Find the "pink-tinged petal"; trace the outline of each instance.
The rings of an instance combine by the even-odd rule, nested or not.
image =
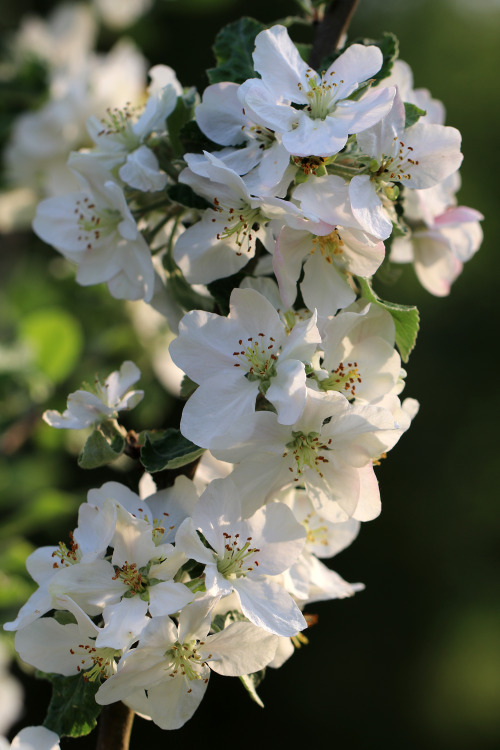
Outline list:
[[[214,672],[227,676],[238,676],[252,673],[263,669],[274,657],[278,643],[278,637],[243,621],[231,624],[222,631],[204,638],[204,644],[198,651],[202,660],[206,661]]]
[[[445,226],[451,224],[474,222],[483,220],[484,216],[478,211],[472,208],[461,206],[449,207],[445,212],[434,218],[434,226]]]
[[[196,121],[203,133],[216,143],[224,146],[244,144],[245,136],[241,126],[247,125],[247,119],[243,114],[242,105],[238,97],[238,85],[229,81],[208,86],[204,91],[201,104],[196,108],[195,115]]]
[[[451,251],[458,261],[463,263],[469,260],[479,248],[483,239],[483,233],[480,225],[477,221],[473,221],[454,226],[441,226],[440,233],[443,239],[447,241]]]
[[[293,130],[283,133],[282,140],[283,144],[290,154],[302,157],[316,156],[327,157],[337,153],[346,145],[349,130],[336,120],[328,117],[324,120],[311,118],[303,111],[298,111],[298,126]]]
[[[349,192],[352,210],[355,217],[363,229],[375,237],[384,240],[388,238],[392,232],[392,224],[380,200],[377,195],[375,187],[368,175],[354,176],[349,187]]]
[[[358,469],[358,473],[360,484],[359,501],[353,514],[353,518],[361,521],[368,521],[374,519],[380,514],[381,508],[380,493],[377,479],[372,464],[369,464],[362,468]]]
[[[439,237],[425,236],[418,238],[414,236],[415,258],[414,264],[417,277],[424,288],[435,296],[446,296],[450,293],[451,285],[462,270],[462,265],[449,249],[448,243]]]
[[[254,68],[261,76],[264,82],[278,98],[283,98],[298,103],[306,104],[308,100],[298,84],[305,81],[305,75],[309,67],[302,59],[296,47],[291,40],[285,27],[280,25],[276,25],[257,35],[255,42],[255,49],[253,54]]]
[[[426,123],[419,121],[404,133],[405,148],[412,147],[411,157],[412,161],[405,168],[409,177],[403,181],[408,187],[419,189],[431,187],[444,180],[456,171],[462,163],[463,156],[460,151],[461,143],[461,135],[459,131],[452,127]]]
[[[246,617],[257,626],[269,632],[284,636],[293,636],[308,626],[305,619],[290,595],[278,584],[269,580],[258,581],[243,577],[233,581],[234,589],[239,597],[242,610]]]

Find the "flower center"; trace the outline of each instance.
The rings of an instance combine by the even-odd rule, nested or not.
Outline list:
[[[336,73],[332,71],[327,78],[321,76],[321,82],[318,83],[318,74],[310,75],[314,72],[309,68],[305,75],[308,89],[305,93],[308,100],[305,110],[312,119],[324,119],[333,112],[336,106],[335,97],[338,84],[332,80]],[[300,82],[298,86],[302,92],[303,86]],[[339,80],[342,85],[344,80]]]
[[[226,579],[243,577],[253,570],[253,565],[258,566],[258,561],[254,559],[250,560],[248,559],[261,550],[250,546],[252,538],[248,537],[243,546],[240,547],[239,534],[234,534],[234,540],[231,534],[224,532],[225,545],[223,557],[217,557],[217,569]]]
[[[77,671],[82,674],[85,682],[93,682],[104,677],[105,679],[112,674],[112,667],[115,656],[121,655],[121,651],[117,651],[109,647],[98,648],[89,644],[79,644],[76,649],[70,649],[70,653],[73,655],[80,653],[82,657],[80,664],[76,667]]]
[[[217,233],[217,239],[219,240],[232,238],[237,246],[236,255],[241,255],[245,249],[249,254],[255,250],[255,238],[252,233],[252,229],[255,224],[265,223],[266,219],[262,215],[259,208],[253,208],[248,204],[243,203],[242,205],[236,207],[232,206],[223,206],[218,199],[214,197],[213,208],[219,215],[218,219],[213,217],[212,222],[220,221],[224,223],[223,230]]]
[[[195,640],[182,643],[178,641],[165,653],[171,664],[172,670],[169,674],[170,677],[176,677],[179,673],[190,680],[198,679],[202,679],[202,674],[201,676],[195,667],[205,664],[199,660],[201,658],[197,651],[196,646],[197,644]]]
[[[316,523],[321,523],[323,519],[311,513],[302,521],[302,523],[306,530],[306,543],[315,544],[319,544],[324,546],[328,546],[327,534],[328,530],[326,526],[323,525],[312,527],[311,523],[314,519]]]
[[[160,582],[160,579],[152,578],[148,575],[153,561],[151,560],[147,565],[138,569],[136,563],[129,564],[126,560],[122,567],[114,566],[115,570],[115,574],[113,580],[119,579],[128,587],[128,591],[123,594],[123,598],[132,598],[137,595],[145,601],[149,602],[149,588]]]
[[[68,567],[79,562],[81,559],[81,552],[78,545],[73,538],[73,531],[69,535],[71,540],[70,549],[63,542],[59,542],[58,549],[52,553],[52,558],[59,558],[59,560],[55,560],[53,564],[52,568]]]
[[[371,179],[376,181],[378,188],[383,190],[389,199],[394,200],[398,195],[397,191],[394,195],[394,188],[386,183],[399,182],[406,180],[411,179],[411,168],[419,165],[419,161],[413,158],[413,148],[406,145],[396,137],[393,140],[392,154],[388,156],[383,154],[380,161],[373,159],[370,164],[369,169],[372,174]]]
[[[330,234],[323,236],[314,236],[312,241],[313,245],[311,252],[312,255],[318,248],[325,261],[329,263],[342,264],[344,260],[343,256],[345,244],[340,235],[337,229],[335,229]]]
[[[79,231],[78,237],[78,241],[86,244],[87,249],[89,250],[102,239],[108,236],[117,230],[118,225],[123,218],[118,210],[106,208],[98,209],[88,196],[84,198],[76,201],[74,212],[77,217],[77,223]]]
[[[247,371],[245,376],[252,381],[260,381],[259,390],[265,394],[270,384],[271,378],[276,375],[276,365],[281,347],[278,345],[273,337],[267,337],[264,333],[260,332],[256,337],[249,337],[245,343],[242,338],[237,342],[241,349],[233,351],[233,356],[237,357],[239,361],[233,365],[237,367],[243,366]]]
[[[294,468],[290,467],[290,471],[293,472],[295,467],[296,476],[294,481],[298,482],[306,467],[314,469],[322,479],[321,465],[330,461],[320,451],[330,451],[331,437],[326,444],[321,442],[320,433],[315,432],[311,432],[307,434],[301,431],[292,431],[292,440],[286,444],[287,451],[283,454],[283,458],[287,456],[289,451],[293,454]]]
[[[130,109],[127,105],[122,109],[116,108],[108,108],[106,112],[106,116],[101,119],[103,129],[99,131],[98,136],[118,136],[119,141],[122,141],[126,150],[133,151],[140,145],[140,140],[134,132],[131,124],[131,120],[135,113],[134,109]]]
[[[324,380],[318,381],[322,390],[327,391],[331,390],[343,392],[345,395],[350,394],[355,398],[356,384],[362,382],[357,362],[348,362],[347,367],[341,362],[337,368],[331,372],[330,376]]]

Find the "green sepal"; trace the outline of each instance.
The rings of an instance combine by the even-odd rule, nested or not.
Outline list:
[[[419,314],[418,309],[414,306],[407,306],[381,300],[374,291],[369,280],[361,277],[357,277],[357,281],[360,286],[363,298],[387,310],[394,320],[395,328],[395,340],[403,362],[407,362],[410,354],[414,347],[419,329]]]
[[[115,460],[122,454],[125,447],[125,440],[120,436],[116,434],[108,440],[99,429],[95,429],[88,438],[78,458],[78,465],[84,469],[91,469],[99,467]]]
[[[421,109],[414,104],[408,102],[404,102],[405,114],[405,129],[409,128],[417,122],[419,118],[427,114],[426,110]]]
[[[95,700],[96,693],[100,686],[100,681],[87,681],[80,675],[66,677],[56,674],[37,672],[37,676],[50,681],[52,685],[52,696],[43,726],[61,736],[78,737],[88,735],[95,727],[102,708]]]
[[[185,91],[183,95],[178,97],[176,105],[173,111],[166,120],[168,133],[170,141],[175,157],[182,157],[186,152],[181,137],[181,130],[185,124],[193,119],[195,107],[199,100],[196,89],[190,88]]]
[[[239,678],[252,700],[263,709],[264,705],[260,697],[258,696],[256,688],[264,679],[266,670],[264,669],[257,672],[240,676]]]
[[[153,473],[167,469],[176,469],[193,462],[202,455],[205,449],[196,445],[182,435],[178,429],[170,428],[163,431],[142,433],[146,436],[141,452],[141,461],[146,471]]]
[[[213,48],[216,61],[216,67],[207,70],[208,79],[211,84],[228,81],[240,84],[250,78],[257,77],[253,64],[253,54],[256,36],[266,28],[263,24],[249,17],[244,17],[227,25],[217,34]]]

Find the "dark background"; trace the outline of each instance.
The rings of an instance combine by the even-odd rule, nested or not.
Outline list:
[[[500,173],[498,75],[500,67],[500,2],[361,0],[349,35],[376,37],[388,29],[400,38],[401,57],[413,67],[416,86],[426,87],[446,104],[448,122],[463,133],[463,187],[458,200],[485,213],[483,247],[454,284],[450,298],[436,299],[420,288],[409,267],[395,288],[378,288],[382,297],[419,306],[422,331],[409,363],[405,394],[421,401],[421,410],[410,430],[378,470],[384,508],[380,518],[363,526],[358,540],[331,563],[348,581],[364,581],[367,589],[350,600],[317,604],[307,609],[320,615],[318,624],[309,631],[310,645],[302,649],[278,671],[270,670],[259,691],[267,707],[263,711],[249,701],[238,681],[214,675],[201,708],[184,728],[168,735],[150,723],[137,719],[131,746],[158,748],[169,742],[200,742],[211,748],[230,743],[324,745],[351,750],[380,747],[386,750],[497,750],[500,746],[500,514],[498,508],[498,322],[495,274],[499,268],[497,244],[499,215],[497,180]],[[2,277],[8,282],[3,327],[10,338],[15,334],[14,313],[24,316],[50,306],[72,304],[86,343],[80,355],[89,366],[109,373],[126,355],[135,359],[148,376],[146,351],[137,354],[117,302],[96,290],[75,289],[72,280],[48,281],[43,277],[54,253],[23,235],[6,238]],[[74,473],[74,457],[61,458],[62,439],[39,426],[14,455],[0,457],[6,528],[26,545],[54,543],[54,529],[63,537],[75,523],[74,513],[87,488],[116,477],[112,471]],[[183,85],[206,86],[203,70],[213,64],[211,44],[219,27],[245,13],[269,23],[294,11],[292,1],[158,0],[153,11],[128,31],[150,62],[171,64]],[[41,723],[48,694],[48,685],[23,678],[29,687],[25,723]],[[153,382],[138,417],[150,428],[152,414],[165,414],[177,408]],[[14,29],[23,12],[43,13],[49,2],[17,2],[2,10],[4,29]],[[78,371],[64,380],[49,406],[58,408],[83,377],[80,364]],[[61,743],[63,748],[95,748],[95,736]],[[30,520],[29,502],[36,499],[43,522]],[[15,571],[18,592],[28,586],[21,573],[22,559]],[[115,37],[104,31],[99,42],[106,50]],[[50,533],[42,528],[47,508],[52,509]]]

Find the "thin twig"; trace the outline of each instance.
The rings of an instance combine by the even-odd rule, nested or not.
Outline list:
[[[318,69],[323,59],[334,51],[339,45],[343,36],[347,29],[358,4],[359,0],[333,0],[326,9],[322,20],[316,27],[315,36],[313,46],[309,60],[309,63],[314,70]]]
[[[104,707],[101,713],[99,721],[99,729],[96,750],[129,750],[129,744],[134,717],[135,713],[121,702],[117,702]]]

